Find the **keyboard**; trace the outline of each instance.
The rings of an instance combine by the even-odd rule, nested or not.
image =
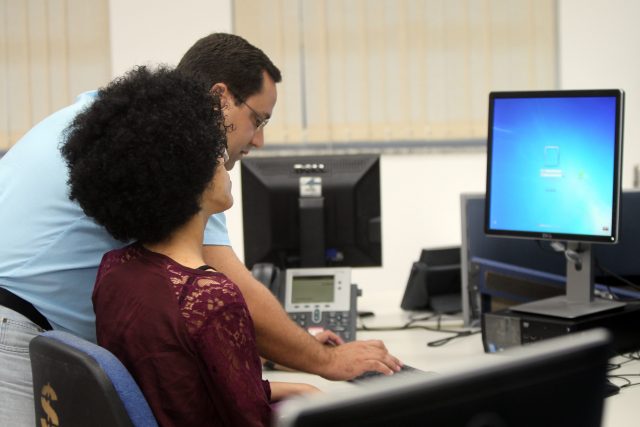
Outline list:
[[[376,371],[367,371],[362,374],[348,381],[356,384],[361,383],[365,383],[372,379],[383,377],[387,377],[386,375],[380,372]],[[424,371],[414,367],[408,365],[404,365],[401,369],[390,377],[394,377],[398,375],[434,375],[434,372]]]

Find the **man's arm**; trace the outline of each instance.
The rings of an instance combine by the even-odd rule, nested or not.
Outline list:
[[[301,371],[317,374],[331,380],[343,380],[350,379],[367,371],[377,371],[387,374],[400,370],[401,362],[389,353],[382,341],[376,340],[358,341],[336,346],[324,345],[290,320],[281,305],[266,287],[255,279],[229,246],[204,246],[204,258],[207,263],[226,275],[239,286],[247,303],[255,325],[259,354],[279,364]]]

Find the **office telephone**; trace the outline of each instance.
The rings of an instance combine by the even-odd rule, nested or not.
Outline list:
[[[357,285],[351,283],[351,268],[306,268],[286,269],[284,276],[284,281],[280,271],[272,266],[257,263],[252,270],[255,277],[269,288],[282,304],[290,318],[313,335],[327,329],[333,331],[345,341],[355,341],[357,317],[357,304],[358,290]]]
[[[401,304],[401,308],[405,310],[428,310],[438,313],[456,313],[461,311],[461,286],[460,247],[452,247],[421,250],[420,261],[413,263]]]
[[[281,302],[284,300],[284,286],[282,282],[282,275],[280,269],[273,264],[269,263],[256,263],[252,268],[251,272],[254,277],[255,278],[269,289],[274,296]]]

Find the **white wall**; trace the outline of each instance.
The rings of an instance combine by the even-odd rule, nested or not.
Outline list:
[[[623,163],[623,187],[630,188],[633,184],[633,168],[640,163],[640,26],[637,21],[640,14],[640,2],[632,0],[559,0],[559,23],[560,81],[561,87],[566,89],[581,88],[622,88],[626,94],[625,134]]]
[[[165,63],[175,66],[188,48],[198,39],[212,32],[230,32],[232,27],[231,10],[231,0],[109,0],[112,75],[117,77],[135,65]]]
[[[364,290],[361,307],[377,310],[383,308],[380,301],[398,307],[412,263],[417,259],[422,248],[460,244],[459,196],[461,192],[484,192],[485,152],[477,152],[399,155],[383,155],[382,160],[383,237],[383,268],[356,269],[352,277]],[[629,188],[632,182],[632,165],[640,163],[640,100],[640,26],[635,22],[640,14],[640,2],[632,0],[559,0],[560,88],[620,87],[626,90],[627,100],[624,187]],[[114,76],[136,64],[151,62],[177,63],[180,56],[198,38],[211,32],[231,30],[231,0],[137,1],[111,0],[112,60]],[[228,223],[233,244],[239,256],[243,254],[239,167],[232,172],[236,204],[228,214]]]

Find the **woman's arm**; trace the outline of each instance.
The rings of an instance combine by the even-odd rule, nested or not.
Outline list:
[[[276,402],[283,399],[298,395],[312,393],[320,393],[319,389],[309,384],[300,383],[280,382],[270,382],[271,392],[271,402]]]
[[[251,426],[268,425],[271,413],[270,400],[267,383],[262,380],[262,369],[256,350],[256,344],[247,308],[242,302],[216,299],[214,304],[207,303],[207,308],[198,305],[195,317],[200,313],[205,313],[202,320],[196,319],[203,323],[194,336],[194,340],[208,378],[207,382],[212,390],[213,402],[221,415],[221,421],[236,425]]]

